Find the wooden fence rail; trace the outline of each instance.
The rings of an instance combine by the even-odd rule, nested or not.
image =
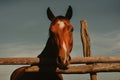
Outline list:
[[[90,63],[120,63],[120,56],[108,56],[106,57],[87,57],[75,58],[71,59],[71,62],[69,63],[73,64],[77,64]],[[36,58],[30,57],[23,57],[19,58],[21,57],[17,58],[18,57],[14,58],[10,57],[12,58],[0,58],[0,65],[24,65],[37,64],[41,62],[41,61],[40,59],[35,57]],[[42,60],[42,61],[46,61],[44,60]]]
[[[83,74],[87,73],[102,72],[120,72],[120,56],[112,57],[112,56],[110,57],[92,57],[78,58],[74,58],[71,60],[71,64],[78,64],[76,63],[80,64],[76,66],[77,65],[73,66],[69,66],[67,70],[62,70],[57,68],[56,71],[57,73],[68,74]],[[25,65],[36,64],[40,63],[40,59],[38,58],[29,58],[31,57],[25,58],[26,57],[22,58],[24,57],[20,58],[0,58],[0,65]],[[41,69],[37,66],[30,66],[27,70],[26,68],[26,72],[36,72],[40,70]],[[86,63],[93,63],[95,64],[86,65],[84,64]],[[45,72],[49,71],[50,70],[45,71],[47,70],[41,70]],[[83,64],[81,64],[82,62]]]
[[[120,72],[120,64],[116,63],[112,64],[101,64],[87,65],[71,66],[69,66],[69,68],[65,70],[60,70],[62,69],[57,68],[55,72],[65,74],[84,74],[88,73],[101,72]],[[37,72],[41,69],[37,66],[34,66],[30,67],[27,69],[26,68],[26,72]],[[51,70],[46,69],[48,70],[41,70],[44,72],[48,72]]]

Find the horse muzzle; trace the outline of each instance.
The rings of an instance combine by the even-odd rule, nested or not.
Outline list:
[[[58,56],[57,61],[57,66],[61,69],[68,69],[68,65],[70,64],[71,57],[69,56],[66,57],[68,58],[64,58],[60,56]]]

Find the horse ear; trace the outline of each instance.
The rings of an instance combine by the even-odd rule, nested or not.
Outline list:
[[[47,12],[47,16],[49,20],[53,21],[55,17],[53,13],[52,12],[48,6]]]
[[[72,17],[73,11],[72,12],[72,7],[70,5],[66,13],[65,17],[69,19],[69,21]]]

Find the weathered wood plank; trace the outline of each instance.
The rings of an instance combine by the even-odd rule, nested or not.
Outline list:
[[[83,46],[83,53],[84,57],[91,57],[92,53],[91,52],[91,48],[90,44],[91,46],[90,42],[90,38],[88,32],[87,21],[86,20],[82,20],[81,22],[80,20],[81,26],[81,38]],[[97,73],[90,73],[90,76],[91,80],[97,80]]]
[[[118,64],[112,63],[114,64],[101,64],[87,65],[71,66],[69,66],[69,68],[65,70],[62,70],[57,68],[56,71],[57,73],[68,74],[83,74],[90,73],[103,72],[120,72],[120,64],[116,63]],[[26,68],[26,72],[37,72],[41,69],[37,66],[34,66],[30,67],[27,69]],[[41,71],[47,72],[48,71],[49,73],[49,70],[45,71],[47,70],[43,70]]]
[[[72,64],[76,64],[91,63],[120,63],[120,56],[109,56],[105,57],[88,57],[82,58],[84,57],[78,58],[72,58],[70,62]],[[13,57],[9,58],[0,58],[0,65],[24,65],[37,64],[41,62],[39,58],[33,57],[35,58],[29,57]]]
[[[0,58],[0,65],[25,65],[32,64],[36,64],[40,62],[39,58],[25,57],[12,57],[10,58]]]

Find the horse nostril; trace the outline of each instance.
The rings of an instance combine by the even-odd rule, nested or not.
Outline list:
[[[67,66],[69,64],[70,58],[69,56],[67,59],[63,59],[63,58],[59,56],[57,59],[57,63],[58,65]]]

